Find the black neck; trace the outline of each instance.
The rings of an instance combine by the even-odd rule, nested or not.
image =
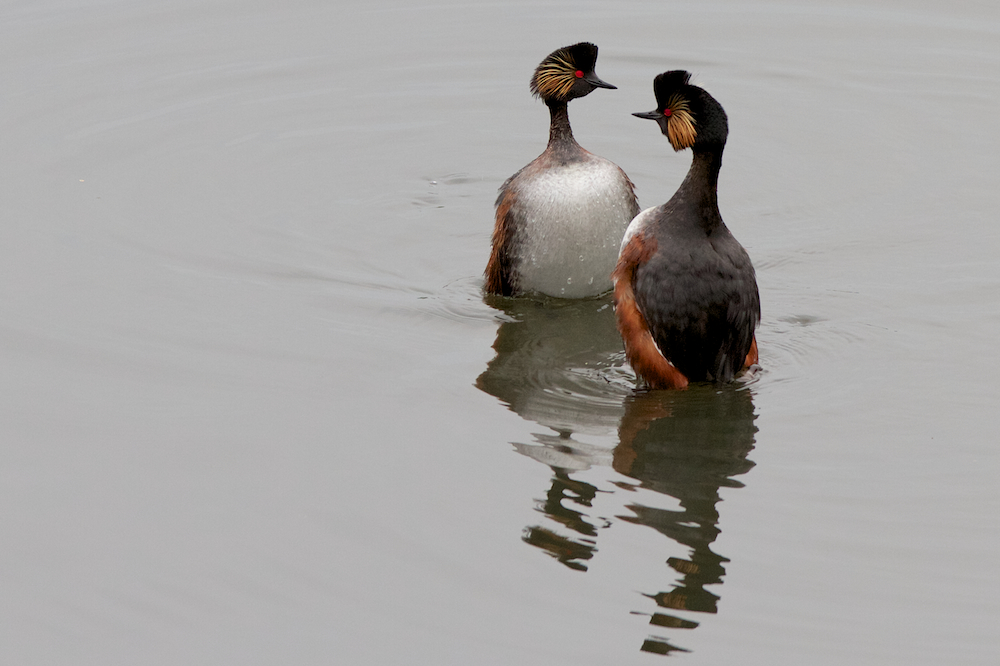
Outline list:
[[[701,220],[706,231],[710,231],[722,223],[721,215],[718,206],[717,188],[724,145],[695,149],[691,166],[678,192],[684,202],[699,212],[697,219]]]
[[[577,145],[573,136],[568,115],[568,107],[566,102],[552,101],[545,101],[550,111],[550,126],[549,141],[548,145],[550,149],[554,149],[561,145]]]

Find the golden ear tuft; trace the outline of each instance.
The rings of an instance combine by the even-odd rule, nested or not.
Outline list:
[[[667,137],[676,152],[693,146],[697,137],[697,131],[695,127],[695,121],[690,111],[690,106],[687,99],[682,94],[675,94],[669,98],[667,108],[671,111],[667,124]]]
[[[569,93],[577,79],[576,72],[577,68],[567,53],[556,52],[539,65],[531,82],[531,89],[534,94],[544,99],[563,98]]]

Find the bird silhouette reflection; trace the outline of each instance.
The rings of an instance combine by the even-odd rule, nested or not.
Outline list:
[[[545,522],[525,527],[522,539],[572,569],[584,572],[597,554],[601,531],[622,523],[648,526],[687,549],[687,557],[667,557],[668,574],[661,589],[643,590],[643,607],[634,612],[648,616],[652,632],[640,649],[662,655],[682,649],[660,634],[698,627],[698,613],[716,613],[727,559],[711,549],[718,536],[720,489],[742,487],[737,479],[755,464],[746,457],[753,448],[756,430],[752,394],[745,385],[692,384],[686,391],[635,391],[633,374],[627,369],[610,302],[603,299],[583,301],[540,301],[496,298],[489,303],[505,313],[494,346],[497,354],[477,380],[477,387],[503,401],[513,412],[548,429],[532,435],[533,442],[513,442],[514,449],[552,468],[551,485],[536,504]],[[625,505],[632,515],[602,516],[594,511],[602,493],[635,491],[636,500]],[[609,466],[622,475],[602,488],[573,476],[594,466]],[[642,489],[675,498],[677,508],[667,509],[642,504]],[[596,437],[605,445],[588,442]]]

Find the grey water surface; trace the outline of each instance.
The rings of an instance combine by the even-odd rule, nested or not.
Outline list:
[[[970,1],[435,3],[386,1],[40,0],[0,3],[0,411],[0,662],[14,664],[643,664],[1000,664],[1000,124],[1000,4]],[[619,87],[571,103],[570,114],[580,144],[626,169],[645,208],[668,199],[691,160],[632,112],[653,109],[652,78],[663,70],[685,68],[728,109],[731,131],[719,187],[723,217],[754,260],[761,290],[760,371],[739,385],[638,393],[617,337],[609,298],[576,302],[484,298],[482,285],[497,187],[544,148],[549,118],[527,89],[531,71],[549,51],[583,39],[599,44],[598,75]]]

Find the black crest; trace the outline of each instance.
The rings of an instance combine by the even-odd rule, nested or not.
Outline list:
[[[544,100],[565,101],[584,96],[597,87],[615,88],[599,79],[594,71],[599,48],[590,42],[582,42],[558,49],[545,58],[537,67],[530,82],[531,92]]]
[[[691,74],[683,70],[672,70],[657,75],[654,80],[654,92],[658,107],[655,111],[632,114],[640,118],[655,119],[675,150],[694,148],[696,144],[704,146],[725,144],[728,133],[728,122],[726,114],[721,105],[705,90],[690,83]]]

